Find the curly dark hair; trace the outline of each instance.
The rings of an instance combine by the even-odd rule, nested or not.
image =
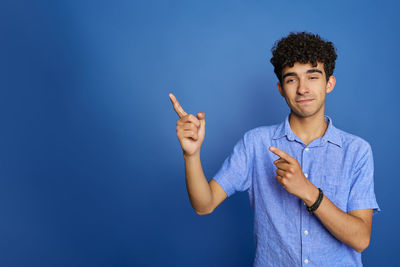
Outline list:
[[[337,57],[333,43],[322,39],[319,35],[306,32],[301,32],[297,33],[291,32],[288,36],[276,41],[272,49],[272,57],[270,61],[274,67],[274,71],[278,79],[282,84],[282,71],[286,66],[292,67],[297,62],[304,64],[311,63],[313,67],[316,67],[318,62],[324,63],[324,68],[327,81],[333,73],[335,66],[335,61]]]

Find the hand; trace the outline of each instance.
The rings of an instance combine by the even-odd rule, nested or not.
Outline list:
[[[277,181],[290,193],[298,197],[304,201],[308,203],[310,202],[313,203],[312,199],[314,199],[317,188],[307,179],[303,173],[300,165],[296,159],[290,156],[285,152],[275,147],[271,146],[269,150],[281,158],[272,162],[277,166],[276,177]],[[314,201],[317,199],[316,197]]]
[[[183,109],[174,95],[170,92],[169,96],[174,108],[174,109],[180,118],[177,122],[177,126],[176,128],[177,132],[177,136],[181,145],[183,151],[185,156],[191,156],[195,154],[200,153],[200,148],[205,136],[205,116],[204,112],[200,112],[197,114],[197,118],[191,114],[187,114]]]

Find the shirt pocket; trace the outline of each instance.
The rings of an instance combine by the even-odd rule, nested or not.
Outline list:
[[[341,181],[338,180],[334,177],[329,175],[325,175],[321,181],[321,185],[320,187],[326,197],[340,209],[345,212],[347,212],[347,206],[348,196],[349,192],[346,184]]]

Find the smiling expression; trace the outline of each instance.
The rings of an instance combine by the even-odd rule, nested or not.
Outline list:
[[[316,114],[324,113],[325,102],[326,94],[331,92],[333,90],[335,83],[335,77],[331,75],[327,81],[323,63],[318,62],[317,66],[313,67],[311,63],[305,64],[296,62],[292,67],[285,67],[282,71],[282,84],[278,81],[278,88],[280,93],[285,99],[292,112],[296,115],[304,118],[313,116]]]

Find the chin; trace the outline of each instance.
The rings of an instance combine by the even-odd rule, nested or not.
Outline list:
[[[313,112],[301,112],[291,109],[293,110],[291,110],[293,114],[294,114],[298,117],[304,118],[311,117],[317,113],[317,111]]]

